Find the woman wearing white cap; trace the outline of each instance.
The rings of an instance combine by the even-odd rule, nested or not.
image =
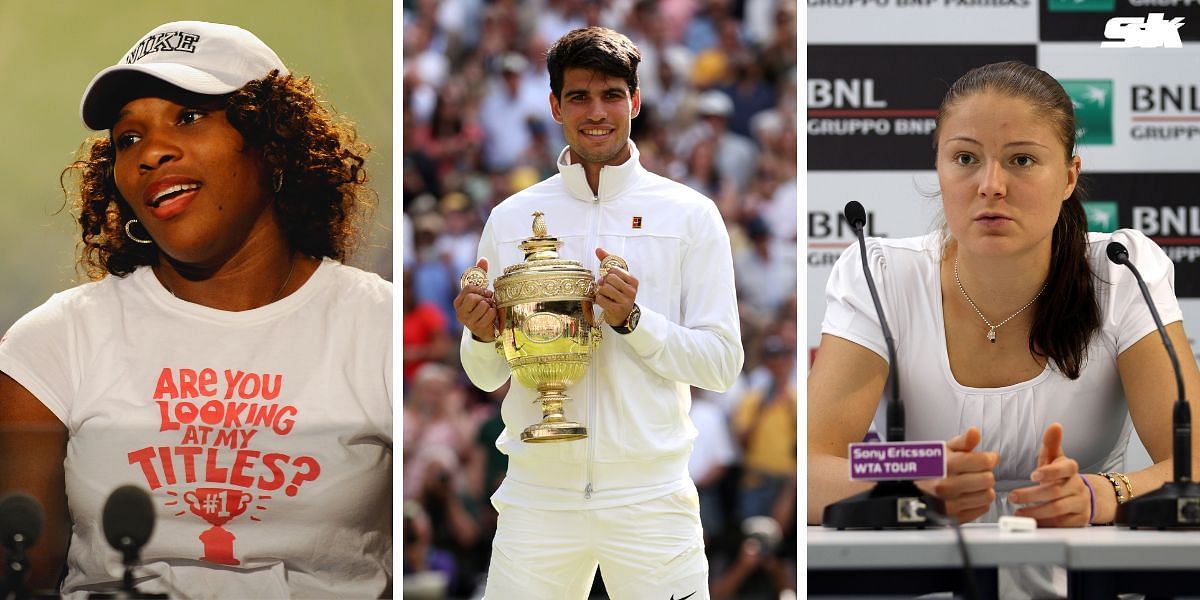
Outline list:
[[[35,550],[34,587],[53,586],[68,533],[52,525],[65,500],[71,512],[70,545],[60,592],[70,598],[121,587],[122,556],[107,546],[101,512],[115,487],[129,483],[148,490],[157,521],[134,574],[139,590],[183,597],[377,597],[391,589],[391,283],[340,263],[353,247],[369,193],[363,168],[366,147],[319,103],[309,79],[293,76],[275,53],[253,34],[234,26],[176,21],[149,32],[88,86],[80,108],[85,125],[106,134],[89,140],[67,173],[80,181],[75,209],[82,231],[80,263],[94,281],[56,295],[16,323],[0,344],[0,491],[23,490],[51,508],[50,526]]]

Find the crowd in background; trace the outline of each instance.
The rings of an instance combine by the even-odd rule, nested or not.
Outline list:
[[[565,144],[560,126],[551,119],[544,54],[548,45],[572,29],[599,24],[627,34],[640,49],[641,114],[633,120],[632,137],[648,170],[684,183],[715,201],[731,237],[746,361],[737,384],[723,394],[694,389],[691,419],[700,433],[688,468],[698,487],[715,598],[780,598],[796,588],[796,298],[797,270],[796,5],[794,0],[406,0],[404,4],[403,59],[403,300],[403,568],[405,597],[478,598],[486,572],[496,515],[488,499],[506,473],[505,458],[493,445],[502,427],[498,409],[508,387],[487,394],[473,387],[458,364],[460,331],[452,306],[461,272],[475,263],[479,234],[491,209],[510,195],[556,172],[555,160]],[[592,597],[606,597],[598,580]]]

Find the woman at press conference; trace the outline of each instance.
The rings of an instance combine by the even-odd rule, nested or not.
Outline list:
[[[1016,61],[974,68],[954,83],[939,108],[933,142],[944,226],[925,237],[866,240],[866,253],[895,342],[909,440],[947,440],[946,477],[916,482],[921,490],[944,501],[947,515],[960,522],[997,521],[1002,515],[1032,516],[1040,527],[1082,527],[1113,522],[1119,505],[1172,479],[1171,418],[1177,387],[1172,365],[1131,271],[1108,260],[1105,249],[1111,240],[1123,243],[1145,280],[1175,348],[1190,349],[1174,290],[1173,263],[1155,243],[1135,230],[1087,233],[1080,183],[1081,158],[1075,154],[1076,123],[1071,99],[1050,74]],[[820,524],[825,506],[869,488],[869,484],[848,479],[848,444],[865,439],[890,373],[886,348],[855,243],[842,255],[828,280],[821,341],[808,381],[808,523]],[[1048,569],[1022,568],[1019,573],[1001,573],[1001,597],[1063,595]],[[1125,473],[1126,446],[1132,432],[1139,436],[1154,463],[1145,469]],[[1199,390],[1200,374],[1191,351],[1179,353],[1186,390]]]

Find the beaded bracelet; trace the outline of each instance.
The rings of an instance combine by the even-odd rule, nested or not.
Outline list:
[[[1106,472],[1102,472],[1098,475],[1105,477],[1112,485],[1119,505],[1124,503],[1128,500],[1123,492],[1121,484],[1114,473]]]
[[[1129,479],[1125,474],[1121,473],[1115,473],[1126,486],[1129,498],[1132,499],[1134,495],[1132,485]]]
[[[1079,476],[1089,491],[1090,501],[1090,510],[1088,524],[1093,525],[1096,509],[1096,499],[1095,492],[1093,487],[1084,474],[1079,474]]]

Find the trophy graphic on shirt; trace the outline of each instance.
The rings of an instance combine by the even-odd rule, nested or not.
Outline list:
[[[212,487],[200,487],[184,493],[184,499],[189,505],[191,512],[204,519],[213,526],[202,533],[200,539],[204,545],[204,555],[201,560],[219,564],[234,565],[241,564],[233,555],[233,543],[236,537],[221,526],[244,513],[249,506],[253,494],[240,490]]]
[[[533,212],[532,236],[522,241],[519,247],[526,254],[523,262],[506,267],[502,275],[496,279],[494,296],[500,316],[500,331],[496,341],[497,352],[506,359],[515,381],[538,392],[535,402],[540,403],[543,416],[542,420],[526,428],[520,436],[523,441],[533,443],[577,440],[587,437],[587,428],[564,417],[564,403],[571,399],[564,391],[583,377],[590,362],[591,354],[601,341],[601,331],[593,316],[595,281],[592,272],[575,260],[559,259],[557,250],[563,243],[548,233],[542,212]],[[473,285],[486,288],[488,281],[486,273],[478,267],[472,267],[462,274],[461,286]],[[611,254],[601,263],[601,276],[613,265],[627,270],[625,260]]]

